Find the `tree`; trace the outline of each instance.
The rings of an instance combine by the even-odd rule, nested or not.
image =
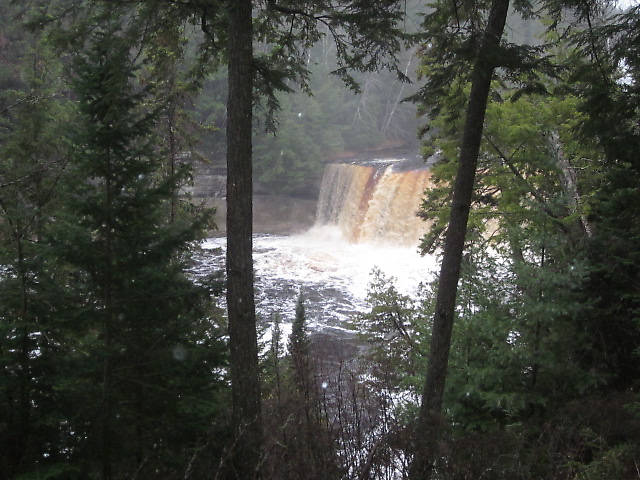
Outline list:
[[[595,164],[595,188],[592,194],[590,216],[594,232],[586,247],[591,270],[584,297],[595,304],[585,317],[585,327],[595,341],[583,352],[595,369],[605,374],[611,387],[621,391],[635,388],[640,375],[637,358],[640,331],[637,318],[640,310],[639,270],[640,235],[637,204],[640,199],[637,184],[640,174],[637,152],[640,142],[637,126],[639,105],[638,82],[640,58],[632,46],[637,39],[637,29],[640,23],[640,9],[636,6],[600,22],[590,22],[587,27],[572,38],[577,52],[567,60],[572,67],[575,94],[582,100],[581,109],[586,117],[579,131],[581,137],[595,140],[604,153]]]
[[[511,259],[515,283],[521,296],[508,315],[523,315],[515,330],[519,338],[507,341],[515,345],[521,343],[528,362],[525,398],[531,409],[521,415],[531,415],[542,405],[558,404],[558,395],[566,400],[581,391],[592,389],[608,375],[598,371],[598,351],[608,344],[603,334],[583,335],[576,319],[588,319],[593,298],[606,299],[610,290],[600,284],[600,295],[587,295],[581,303],[578,299],[587,277],[592,278],[593,266],[584,255],[584,246],[593,245],[598,235],[596,216],[587,217],[587,211],[596,212],[601,205],[594,193],[603,177],[594,166],[601,157],[600,147],[593,142],[597,128],[588,136],[575,139],[578,124],[594,126],[593,120],[601,116],[590,109],[590,118],[580,117],[574,110],[571,117],[549,120],[549,111],[557,114],[570,105],[576,108],[576,99],[581,95],[598,105],[597,111],[621,112],[621,105],[614,107],[609,101],[626,89],[612,80],[624,56],[618,51],[611,63],[600,61],[609,54],[595,39],[608,37],[603,32],[591,27],[596,7],[594,3],[586,2],[575,6],[576,21],[584,20],[589,27],[579,41],[585,47],[578,54],[578,63],[592,57],[583,73],[588,72],[587,96],[584,91],[562,103],[559,99],[537,103],[538,112],[528,114],[529,125],[514,117],[508,118],[510,108],[520,108],[524,104],[516,99],[533,92],[565,94],[564,86],[558,84],[557,68],[552,81],[540,82],[536,73],[544,63],[534,61],[522,62],[523,58],[533,60],[516,47],[498,47],[494,55],[503,57],[498,64],[510,82],[496,87],[495,99],[500,103],[509,87],[520,84],[525,87],[512,97],[514,107],[500,106],[493,111],[503,115],[496,118],[497,129],[485,135],[486,149],[474,193],[467,198],[479,207],[466,240],[473,242],[486,242],[478,234],[483,222],[495,214],[504,231],[500,241]],[[457,133],[459,112],[462,104],[451,92],[466,93],[467,79],[460,68],[468,58],[468,44],[455,42],[455,34],[461,30],[453,28],[453,47],[434,54],[453,61],[426,67],[429,77],[428,84],[439,86],[444,94],[432,110],[448,118],[435,135],[441,137]],[[638,296],[629,292],[629,303],[612,302],[610,297],[603,304],[615,305],[614,325],[608,324],[608,333],[615,337],[624,330],[620,357],[604,354],[612,363],[631,365],[627,341],[636,337],[637,332],[623,310],[631,311]],[[448,191],[446,184],[429,198],[441,198],[438,207],[430,206],[428,216],[439,220],[439,226],[424,244],[428,249],[450,219],[439,286],[441,290],[453,220],[456,213],[456,197],[460,176],[460,170],[455,180],[451,213],[446,199],[438,194]],[[431,354],[431,362],[438,351],[448,357],[449,340],[444,341],[444,347],[435,343],[438,332],[450,333],[438,327],[437,320],[441,312],[436,311]],[[442,398],[441,394],[428,386],[430,381],[427,377],[421,415],[422,419],[428,397]],[[544,5],[556,20],[560,20],[560,3],[549,2]],[[441,165],[446,178],[451,180],[455,162]],[[630,240],[634,235],[627,231],[620,236],[628,240],[626,252],[637,251]],[[632,285],[637,271],[625,268],[626,285]],[[559,342],[556,336],[561,331],[574,340],[569,344]],[[505,149],[503,131],[509,136],[513,127],[513,142]],[[458,143],[450,142],[445,157],[451,157]],[[602,141],[603,151],[612,145],[612,134]],[[633,144],[634,135],[627,135],[624,149]],[[456,12],[456,18],[462,22],[466,12]],[[626,121],[619,118],[609,124],[624,125]],[[625,96],[627,104],[634,102],[634,95]],[[618,145],[615,157],[625,158]],[[604,252],[606,248],[601,244],[592,251]],[[561,371],[554,367],[563,363],[568,369]],[[443,10],[433,16],[437,20],[447,11]],[[564,285],[564,294],[559,294],[557,285]],[[597,314],[597,322],[610,316]],[[631,368],[625,378],[636,377]],[[448,84],[442,82],[443,78],[456,79]],[[622,223],[626,227],[635,223],[629,220]],[[440,39],[435,35],[434,45],[440,45]],[[629,168],[625,178],[634,178]],[[464,257],[472,258],[473,247]],[[455,304],[455,293],[451,304],[451,315]],[[510,178],[501,180],[502,172]],[[610,189],[607,198],[615,197]],[[597,346],[591,339],[600,338]],[[491,162],[497,157],[499,166]],[[633,117],[628,110],[625,118]],[[428,375],[434,374],[430,365]],[[442,38],[451,39],[446,33]]]
[[[471,89],[460,153],[459,165],[454,188],[449,222],[441,267],[435,311],[428,370],[423,393],[419,419],[416,428],[416,448],[414,460],[411,469],[411,479],[428,478],[431,474],[432,464],[436,456],[441,411],[454,316],[457,287],[477,162],[481,139],[485,113],[493,71],[497,64],[495,53],[499,46],[503,32],[509,4],[509,0],[493,0],[486,26],[473,68]]]
[[[296,305],[295,318],[292,325],[292,331],[289,340],[289,353],[291,357],[293,367],[294,381],[297,390],[308,397],[310,385],[309,384],[309,341],[306,324],[306,319],[304,301],[302,294],[300,292]],[[305,403],[309,403],[307,397]]]
[[[243,435],[238,445],[241,460],[236,468],[243,478],[252,478],[258,475],[261,438],[255,307],[253,293],[252,236],[252,164],[251,125],[253,102],[253,80],[255,76],[257,90],[265,94],[269,111],[277,109],[276,91],[290,91],[284,80],[297,80],[307,87],[308,72],[304,58],[305,50],[321,37],[318,24],[326,25],[338,46],[340,67],[338,72],[346,81],[355,86],[347,68],[372,69],[381,64],[390,65],[382,55],[395,53],[399,46],[394,22],[399,18],[396,0],[388,0],[374,4],[339,5],[332,2],[321,3],[302,1],[290,7],[268,2],[255,18],[256,34],[270,46],[267,54],[254,57],[252,45],[253,39],[252,1],[244,0],[229,7],[228,33],[229,91],[227,129],[227,301],[229,312],[229,321],[235,420],[238,431],[246,429],[252,436]],[[385,37],[380,34],[386,26]],[[273,124],[269,115],[267,125]],[[343,26],[346,34],[339,30]]]
[[[54,273],[55,269],[43,237],[47,220],[56,211],[58,181],[64,170],[66,161],[63,125],[69,113],[69,105],[58,94],[61,88],[59,63],[40,36],[20,30],[21,18],[15,6],[2,6],[2,36],[0,78],[0,213],[0,366],[0,408],[4,412],[0,425],[0,469],[8,479],[38,468],[44,473],[61,459],[56,450],[50,446],[56,442],[58,416],[56,411],[55,372],[61,360],[57,346],[61,340],[61,323],[58,317],[62,287],[56,284]]]
[[[144,109],[149,92],[136,87],[128,40],[122,37],[116,18],[92,34],[87,47],[73,62],[74,88],[78,96],[80,115],[74,140],[73,159],[65,186],[63,207],[48,233],[59,261],[65,262],[67,287],[76,293],[75,303],[69,306],[66,320],[74,325],[74,336],[68,336],[63,343],[68,371],[73,373],[61,389],[70,406],[76,405],[76,412],[65,411],[70,460],[83,475],[110,478],[136,474],[166,478],[188,470],[190,451],[200,444],[210,445],[207,432],[220,405],[217,401],[218,391],[223,389],[224,379],[212,372],[224,362],[219,320],[212,315],[208,290],[185,276],[190,243],[201,238],[208,214],[171,220],[166,214],[173,195],[188,173],[184,167],[169,177],[160,175],[161,159],[157,153],[153,134],[157,112]]]
[[[256,323],[253,287],[252,231],[252,146],[253,72],[252,68],[253,54],[252,6],[250,0],[241,0],[229,6],[228,43],[228,77],[229,93],[227,107],[227,247],[226,259],[227,279],[227,305],[228,309],[235,433],[237,437],[237,449],[233,454],[237,478],[247,479],[258,478],[262,438]]]
[[[132,29],[126,33],[143,45],[145,37],[139,34],[163,28],[163,19],[176,16],[199,25],[203,33],[200,55],[202,70],[206,71],[209,64],[224,57],[228,62],[229,98],[227,108],[227,246],[227,303],[229,311],[229,323],[234,419],[238,433],[249,428],[250,434],[239,436],[238,445],[238,474],[257,475],[260,443],[260,414],[253,288],[251,204],[252,200],[251,122],[253,106],[261,99],[267,108],[266,126],[269,130],[275,127],[273,112],[278,108],[276,92],[291,90],[289,83],[297,82],[308,91],[309,72],[306,61],[306,53],[316,41],[326,35],[336,42],[338,53],[338,68],[335,73],[356,90],[357,86],[349,69],[373,70],[379,67],[386,67],[396,72],[401,79],[406,77],[394,64],[395,53],[399,50],[401,35],[395,24],[403,17],[400,0],[384,0],[376,2],[346,2],[329,0],[321,2],[302,0],[283,4],[271,1],[213,2],[156,2],[105,2],[109,11],[128,11],[134,24],[140,22],[146,28]],[[260,51],[252,49],[254,37],[262,44]]]
[[[266,359],[266,373],[263,377],[265,409],[269,414],[265,416],[265,438],[263,474],[267,478],[298,479],[308,478],[313,479],[338,478],[347,467],[340,464],[337,443],[334,430],[329,420],[329,412],[321,410],[327,405],[322,403],[317,379],[319,375],[317,364],[320,360],[313,350],[307,330],[303,296],[299,294],[296,312],[288,342],[289,355],[283,359],[279,358],[279,343],[280,339],[279,316],[275,315],[272,331],[271,349]]]

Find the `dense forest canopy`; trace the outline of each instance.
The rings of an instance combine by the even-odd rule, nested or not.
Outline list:
[[[316,195],[323,166],[331,159],[346,155],[383,149],[418,150],[417,127],[419,123],[415,104],[404,100],[416,91],[415,80],[417,66],[416,47],[411,46],[401,52],[398,64],[404,74],[413,79],[413,83],[404,81],[391,72],[379,71],[354,73],[354,77],[359,86],[359,92],[354,92],[332,73],[337,67],[335,44],[326,37],[308,50],[305,59],[310,71],[309,86],[302,89],[292,81],[286,82],[292,91],[277,94],[278,109],[275,118],[271,119],[266,104],[257,108],[254,129],[254,188],[259,191],[300,196]],[[196,153],[214,165],[223,165],[226,146],[224,137],[226,88],[226,74],[220,70],[203,81],[203,86],[193,101],[193,114],[198,123],[209,127],[209,132],[201,137]],[[255,47],[267,49],[267,44]],[[419,21],[415,14],[412,20]]]
[[[0,2],[0,479],[126,478],[565,479],[637,478],[640,461],[640,361],[640,53],[640,6],[592,0],[433,0],[237,0],[34,0]],[[284,339],[279,315],[271,321],[268,345],[257,344],[262,324],[255,313],[251,217],[252,191],[315,198],[323,166],[334,159],[393,147],[437,159],[418,214],[430,227],[418,248],[442,261],[441,274],[414,297],[405,296],[380,272],[372,276],[366,313],[354,314],[349,327],[359,334],[359,354],[345,364],[333,361],[307,326],[306,299],[300,294],[290,337]],[[227,171],[227,271],[195,279],[190,270],[200,241],[213,231],[212,213],[184,194],[199,161]]]

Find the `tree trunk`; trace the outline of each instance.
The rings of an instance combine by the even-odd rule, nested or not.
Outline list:
[[[414,440],[415,456],[411,466],[410,478],[414,480],[430,478],[437,455],[441,420],[441,409],[447,371],[458,281],[470,207],[484,120],[491,80],[495,66],[492,56],[499,44],[504,28],[510,0],[493,0],[488,22],[473,70],[471,92],[467,109],[457,174],[454,186],[451,212],[440,273],[427,375],[423,391],[421,407]]]
[[[570,210],[572,214],[579,213],[579,224],[584,234],[588,237],[592,237],[592,228],[585,214],[580,211],[580,197],[577,184],[577,176],[574,168],[564,154],[559,136],[556,131],[551,131],[548,135],[548,139],[550,149],[562,174],[560,178],[564,191],[566,195]]]
[[[27,318],[28,312],[28,299],[27,268],[25,264],[25,256],[23,248],[24,233],[21,226],[22,222],[18,218],[15,237],[17,245],[18,261],[18,271],[21,287],[21,311],[18,320],[19,330],[21,334],[20,366],[19,413],[19,427],[15,433],[16,438],[15,445],[11,445],[13,452],[12,463],[17,472],[27,450],[31,428],[30,381],[30,355],[29,337],[30,331]]]
[[[229,89],[227,111],[227,253],[226,261],[227,275],[227,299],[230,343],[233,416],[236,439],[236,449],[232,456],[236,478],[249,480],[258,477],[258,472],[262,434],[258,372],[256,322],[253,286],[252,235],[252,101],[253,80],[252,61],[252,6],[250,0],[235,0],[229,2],[228,47],[228,77]]]
[[[382,133],[386,134],[390,126],[398,106],[403,100],[406,83],[402,82],[399,89],[395,99],[383,124]],[[408,76],[415,53],[416,49],[414,47],[409,53],[409,59],[407,63],[406,67],[404,71],[405,76]]]
[[[113,278],[112,273],[113,261],[112,238],[113,221],[112,214],[113,202],[111,153],[107,152],[107,167],[105,187],[105,197],[107,216],[105,230],[105,274],[103,287],[104,291],[104,319],[103,323],[104,347],[103,373],[101,423],[102,431],[102,480],[110,480],[112,476],[112,430],[111,419],[113,406],[111,389],[112,379],[112,347],[113,309],[112,286]]]
[[[171,104],[167,113],[167,125],[168,133],[170,170],[169,174],[173,180],[176,169],[177,150],[175,130],[176,114],[176,102],[175,98],[170,99]],[[170,202],[169,222],[173,224],[175,220],[177,197],[177,191],[172,191]],[[172,80],[172,90],[173,88],[173,77]]]

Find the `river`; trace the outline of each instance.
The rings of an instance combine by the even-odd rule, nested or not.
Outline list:
[[[394,277],[396,286],[400,292],[410,295],[415,294],[419,283],[430,280],[435,270],[435,261],[433,257],[419,255],[415,247],[367,243],[354,243],[345,239],[339,227],[326,225],[314,227],[301,235],[254,235],[254,263],[256,290],[256,310],[262,321],[270,322],[274,314],[279,313],[283,320],[283,333],[288,334],[300,290],[304,296],[309,329],[313,332],[329,334],[349,335],[344,322],[358,312],[366,311],[367,306],[366,299],[372,271],[376,267],[387,276]],[[221,237],[207,239],[202,245],[202,252],[198,256],[194,274],[201,275],[224,269],[226,238]]]

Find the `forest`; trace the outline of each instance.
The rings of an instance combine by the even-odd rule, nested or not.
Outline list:
[[[640,479],[640,4],[603,0],[0,0],[0,479],[313,479],[385,480],[544,479],[571,480]],[[423,281],[418,296],[407,295],[381,270],[372,273],[364,312],[354,312],[345,326],[357,341],[350,359],[337,359],[336,345],[310,328],[309,299],[299,293],[294,318],[264,318],[256,308],[253,214],[255,193],[278,194],[290,200],[317,198],[322,170],[329,161],[384,149],[418,150],[429,166],[431,182],[416,213],[428,231],[413,248],[438,260],[439,274]],[[188,196],[199,164],[222,169],[226,176],[226,225],[215,224],[213,210]],[[204,240],[222,230],[226,236],[225,269],[196,276],[193,272]]]

